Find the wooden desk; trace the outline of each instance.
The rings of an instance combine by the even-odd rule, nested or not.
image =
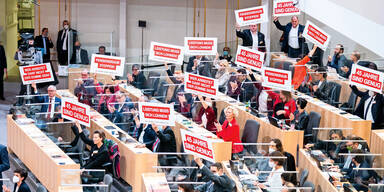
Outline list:
[[[143,183],[142,190],[144,192],[155,192],[153,191],[169,192],[171,191],[167,182],[166,178],[165,173],[143,173],[142,176]]]
[[[247,120],[251,119],[256,121],[260,123],[259,133],[258,138],[258,142],[266,143],[271,141],[271,139],[276,138],[280,139],[284,148],[284,150],[290,153],[297,159],[297,147],[302,148],[303,146],[304,131],[295,130],[293,131],[287,130],[283,130],[277,127],[276,127],[269,123],[268,119],[259,118],[250,113],[245,111],[244,107],[240,106],[241,103],[237,103],[237,101],[230,97],[223,94],[218,97],[218,101],[216,101],[216,105],[218,114],[222,114],[220,112],[228,106],[231,105],[237,108],[239,113],[238,117],[236,119],[240,127],[240,136],[242,136],[245,124]],[[268,146],[263,146],[262,149],[268,152]]]
[[[315,185],[315,191],[320,192],[338,192],[337,188],[331,183],[325,175],[326,173],[322,172],[317,166],[316,162],[306,153],[304,149],[300,149],[299,156],[299,171],[302,171],[303,169],[307,169],[309,173],[308,178],[307,180],[311,182]]]
[[[88,69],[89,72],[90,66],[87,66],[83,68],[68,68],[68,89],[69,89],[71,93],[73,93],[77,83],[76,79],[81,79],[81,73],[84,69]],[[102,83],[105,84],[112,84],[112,77],[111,75],[97,74],[97,80]],[[91,74],[90,73],[89,78],[93,78],[93,75]]]
[[[62,183],[81,184],[80,176],[80,172],[76,173],[76,172],[69,176],[64,174],[61,170],[70,169],[80,169],[80,165],[76,163],[69,157],[54,143],[38,128],[34,124],[20,125],[13,120],[11,115],[7,115],[7,129],[8,149],[16,155],[48,190],[54,192],[77,192],[82,191],[82,187],[67,187],[61,186]]]
[[[370,147],[371,151],[371,153],[383,154],[384,152],[384,130],[372,130],[371,141]],[[375,157],[375,166],[373,167],[383,167],[384,165],[384,157],[382,156],[379,156]],[[379,175],[384,176],[384,171],[375,171],[379,173]]]
[[[182,115],[176,112],[175,111],[176,119],[175,126],[171,127],[174,132],[176,138],[177,146],[177,151],[180,151],[180,147],[182,142],[181,139],[180,129],[186,129],[192,132],[197,133],[205,137],[213,138],[217,136],[203,128],[201,128],[196,124]],[[212,139],[214,140],[213,145],[214,153],[214,157],[216,162],[219,162],[232,159],[231,158],[231,146],[232,148],[231,142],[225,142],[221,139]],[[128,94],[132,101],[138,101],[139,98],[142,94],[140,90],[135,88],[131,86],[120,86],[120,91]],[[194,128],[188,128],[189,126]],[[191,125],[186,125],[186,124],[190,124]]]
[[[350,114],[340,114],[341,110],[335,107],[330,105],[323,102],[318,99],[308,96],[299,93],[295,98],[302,97],[308,101],[306,109],[309,114],[312,111],[319,113],[321,116],[320,124],[319,127],[334,128],[352,128],[352,130],[342,130],[345,136],[352,134],[361,137],[366,140],[368,144],[370,143],[371,129],[371,121],[361,119],[360,117]],[[320,139],[329,139],[328,135],[329,131],[321,131],[318,135]]]
[[[107,138],[112,140],[118,144],[120,153],[120,160],[121,178],[131,185],[134,191],[142,191],[142,186],[141,173],[156,172],[156,168],[153,168],[153,166],[157,166],[158,159],[156,154],[146,148],[135,148],[136,145],[139,144],[135,139],[131,137],[125,132],[115,125],[102,115],[92,109],[91,112],[94,116],[91,120],[91,126],[89,129],[91,133],[96,130],[101,130],[105,133]],[[109,126],[115,127],[116,131],[120,132],[124,134],[128,140],[135,141],[130,143],[124,143],[114,136],[104,127]],[[74,97],[68,90],[57,90],[58,94],[67,96]]]

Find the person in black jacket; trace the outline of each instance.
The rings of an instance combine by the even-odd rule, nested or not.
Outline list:
[[[203,175],[207,177],[210,180],[206,183],[195,187],[195,190],[202,192],[230,192],[233,190],[234,186],[233,182],[228,176],[224,174],[224,172],[222,164],[217,162],[217,163],[212,164],[209,169],[203,164],[201,159],[195,156],[194,160],[198,166],[201,170]]]
[[[104,143],[105,137],[105,135],[103,131],[99,130],[94,131],[92,140],[86,137],[78,121],[76,123],[76,128],[77,126],[80,136],[81,140],[86,144],[91,146],[90,154],[91,154],[89,159],[82,168],[85,169],[104,169],[103,166],[104,164],[109,162],[110,160],[108,153],[108,150]]]
[[[245,69],[242,68],[237,70],[237,74],[233,76],[231,76],[228,82],[227,87],[227,95],[242,102],[246,102],[250,101],[253,96],[254,96],[255,90],[254,84],[250,82],[247,78],[247,73]]]
[[[367,91],[363,92],[359,90],[358,90],[356,86],[351,86],[352,90],[352,92],[361,98],[359,103],[357,107],[354,112],[354,114],[365,120],[370,120],[372,123],[372,129],[380,129],[384,118],[384,99],[383,94],[381,94],[371,91]]]
[[[242,47],[243,46],[247,46],[251,47],[251,48],[259,51],[264,52],[266,51],[265,44],[265,35],[257,30],[257,25],[249,25],[249,29],[248,29],[241,31],[240,27],[237,23],[236,28],[236,36],[242,39],[243,41]],[[257,42],[257,44],[254,44],[254,42]]]
[[[5,52],[4,46],[0,45],[0,100],[5,100],[4,93],[4,86],[3,81],[8,78],[7,67],[7,62]]]
[[[43,28],[42,30],[42,34],[38,36],[36,36],[34,40],[34,44],[36,48],[41,48],[42,50],[43,58],[43,62],[45,63],[50,62],[50,48],[54,48],[52,47],[54,46],[52,41],[48,34],[48,28]]]
[[[76,40],[74,48],[70,62],[72,63],[70,64],[83,64],[88,65],[89,63],[88,53],[87,50],[81,48],[81,44],[78,40],[77,42]]]
[[[319,99],[323,101],[327,101],[328,100],[331,93],[333,87],[332,86],[327,80],[327,71],[324,67],[320,67],[318,68],[314,71],[318,73],[315,74],[316,77],[319,81],[318,85],[313,85],[314,96]]]
[[[278,19],[278,17],[274,17],[274,21],[273,21],[275,25],[279,30],[283,31],[283,37],[282,50],[284,53],[288,53],[288,57],[294,58],[298,58],[301,55],[307,55],[309,51],[308,48],[307,43],[306,45],[305,40],[302,36],[305,26],[299,24],[299,20],[297,16],[292,16],[291,21],[291,22],[286,25],[281,25]]]
[[[296,171],[296,167],[295,160],[292,154],[289,153],[285,151],[284,150],[281,142],[280,139],[279,139],[276,138],[271,140],[269,148],[269,154],[271,154],[275,151],[278,151],[286,157],[288,157],[287,158],[284,164],[284,170],[289,171]],[[292,183],[297,183],[296,180],[296,174],[291,174],[291,177],[289,181]]]
[[[189,60],[186,71],[190,73],[197,74],[203,76],[209,77],[213,77],[212,74],[211,69],[212,71],[212,66],[213,62],[208,60],[205,56],[200,55],[196,55],[189,58]]]
[[[175,135],[173,131],[169,126],[165,127],[165,129],[160,129],[160,127],[153,124],[152,128],[155,132],[157,136],[157,138],[153,146],[153,152],[163,152],[176,153],[177,148],[176,147],[176,140]],[[161,165],[165,165],[172,166],[176,164],[177,162],[177,156],[175,155],[168,155],[162,156],[164,155],[159,155],[159,161]]]
[[[147,81],[143,73],[143,72],[140,71],[140,67],[141,68],[139,64],[134,64],[132,67],[132,74],[127,74],[128,82],[130,84],[139,89],[146,89],[146,81]]]
[[[14,175],[12,179],[12,182],[15,183],[13,192],[31,192],[30,188],[29,187],[25,182],[25,180],[28,176],[28,172],[24,169],[17,169],[14,171]],[[4,192],[9,192],[12,190],[8,189],[4,184],[2,187]]]
[[[56,44],[58,61],[60,65],[68,65],[68,56],[69,50],[74,51],[74,49],[73,47],[75,43],[77,40],[77,31],[71,28],[70,27],[69,22],[68,20],[64,20],[63,23],[63,29],[58,32],[57,40]],[[71,38],[72,35],[72,42],[68,42]]]
[[[1,144],[0,145],[0,179],[2,179],[2,172],[3,172],[7,171],[10,167],[9,159],[8,154],[7,147]],[[4,181],[0,180],[0,186],[2,186],[3,182]]]
[[[291,123],[295,124],[294,125],[294,128],[298,130],[306,130],[309,120],[309,116],[305,109],[307,102],[304,98],[299,98],[296,100],[296,104],[298,107],[294,114],[291,113],[290,117]]]

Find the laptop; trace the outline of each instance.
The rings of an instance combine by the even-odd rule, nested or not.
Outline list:
[[[268,116],[268,119],[271,124],[279,128],[281,128],[279,124],[278,123],[278,119],[274,117],[270,116]]]

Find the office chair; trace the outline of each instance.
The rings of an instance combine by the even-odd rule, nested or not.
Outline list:
[[[341,85],[337,83],[333,82],[329,82],[332,86],[332,90],[331,92],[327,103],[333,106],[338,107],[339,103],[340,94],[341,90]]]
[[[303,192],[315,192],[315,187],[313,183],[309,181],[305,181],[302,187],[309,187],[313,188],[311,190],[309,189],[304,189]]]
[[[113,177],[111,175],[107,174],[106,174],[103,179],[103,183],[108,186],[107,188],[103,188],[99,191],[102,192],[109,192],[111,191],[111,187],[113,182]]]
[[[320,123],[321,117],[321,115],[319,113],[311,111],[309,115],[309,119],[308,124],[305,130],[304,131],[304,143],[312,142],[316,139],[317,135],[317,131],[313,131],[313,128],[318,128]]]
[[[146,91],[146,93],[150,93],[150,95],[155,96],[155,92],[159,85],[160,77],[159,79],[160,73],[152,71],[150,71],[148,76],[147,85],[146,87],[148,88]],[[154,77],[156,78],[151,78]]]
[[[340,108],[340,109],[345,111],[349,113],[353,113],[353,112],[355,108],[357,99],[357,95],[352,92],[351,93],[350,95],[347,103],[343,103]]]
[[[165,102],[166,100],[168,88],[169,87],[164,85],[169,83],[165,82],[167,81],[161,81],[159,84],[155,93],[155,97],[156,96],[160,97],[157,99],[161,102]]]
[[[307,169],[303,169],[300,173],[300,178],[298,186],[301,186],[299,187],[303,186],[307,179],[309,174],[309,171]]]
[[[224,108],[221,112],[219,119],[219,123],[222,124],[223,124],[226,119],[224,110]]]
[[[256,143],[258,138],[259,131],[260,125],[257,121],[249,119],[250,120],[247,120],[244,127],[242,139],[241,138],[242,143]],[[251,154],[256,154],[257,152],[257,146],[251,145],[253,146],[244,146],[245,152],[247,152]]]
[[[47,192],[47,190],[42,184],[38,183],[37,185],[36,192]]]

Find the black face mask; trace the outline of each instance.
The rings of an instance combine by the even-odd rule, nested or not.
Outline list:
[[[75,49],[78,49],[76,50],[80,49],[80,46],[75,46]]]

